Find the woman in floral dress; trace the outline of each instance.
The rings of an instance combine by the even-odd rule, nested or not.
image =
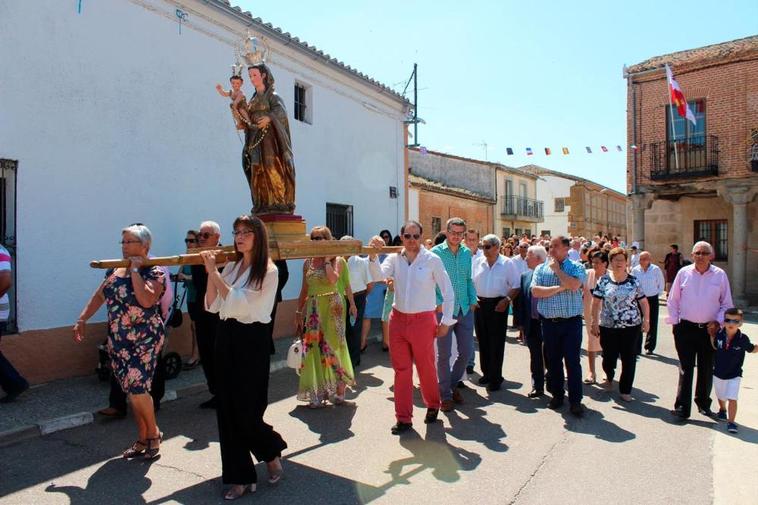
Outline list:
[[[152,239],[149,229],[142,225],[133,225],[122,230],[121,244],[123,257],[131,262],[129,268],[118,268],[107,273],[105,279],[83,310],[73,329],[75,341],[81,342],[85,336],[86,321],[94,315],[102,304],[106,303],[109,328],[107,348],[113,372],[124,393],[128,394],[138,429],[138,440],[122,454],[126,458],[132,458],[142,455],[147,459],[158,457],[161,435],[156,422],[154,407],[150,392],[155,371],[165,335],[165,328],[161,313],[160,300],[164,285],[164,273],[160,267],[142,267],[143,263],[147,257]]]
[[[303,272],[303,282],[298,302],[298,309],[296,313],[296,322],[303,341],[304,357],[301,367],[297,398],[308,403],[309,407],[316,408],[322,407],[327,399],[337,405],[345,403],[344,396],[346,387],[354,385],[354,374],[345,337],[345,294],[342,290],[349,285],[349,273],[346,260],[341,257],[334,258],[312,258],[305,261]],[[332,240],[331,231],[326,227],[315,227],[311,232],[311,240]],[[356,316],[357,312],[355,305],[351,304],[350,313]]]

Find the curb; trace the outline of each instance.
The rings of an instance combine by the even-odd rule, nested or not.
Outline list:
[[[0,447],[40,437],[58,432],[94,423],[98,417],[96,412],[80,412],[42,421],[38,423],[0,432]],[[207,391],[205,382],[188,385],[178,389],[166,390],[161,403],[165,403]],[[271,362],[270,373],[287,368],[286,358],[278,361]]]

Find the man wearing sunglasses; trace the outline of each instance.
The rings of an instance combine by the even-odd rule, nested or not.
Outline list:
[[[201,365],[212,397],[208,400],[200,404],[200,408],[216,408],[216,387],[214,360],[215,362],[214,352],[216,327],[219,321],[219,314],[206,311],[204,301],[207,288],[208,276],[204,265],[192,265],[192,276],[196,291],[196,297],[199,306],[195,322],[197,342]],[[197,235],[198,247],[220,247],[221,230],[219,224],[213,221],[205,221],[201,224]]]
[[[712,417],[711,404],[711,391],[713,379],[713,350],[710,339],[723,324],[725,311],[733,306],[729,281],[725,272],[710,263],[714,252],[709,242],[700,241],[693,246],[692,253],[693,264],[686,266],[679,270],[672,284],[667,301],[668,315],[667,322],[673,325],[674,341],[680,363],[678,391],[672,415],[679,421],[684,421],[690,417],[692,398],[692,384],[695,366],[697,363],[697,375],[694,401],[702,415]]]
[[[421,385],[422,396],[427,407],[424,423],[436,422],[441,403],[435,363],[434,339],[448,334],[448,328],[457,322],[452,318],[454,299],[453,288],[440,258],[421,246],[422,228],[418,222],[408,221],[401,229],[403,249],[400,253],[388,255],[380,266],[376,255],[370,255],[370,270],[373,278],[387,279],[394,283],[394,301],[389,320],[389,330],[391,361],[395,373],[394,386],[396,423],[391,430],[393,434],[398,435],[411,429],[413,380],[413,363],[415,362]],[[438,325],[435,313],[437,304],[436,287],[442,294],[443,317]],[[371,247],[380,248],[386,244],[378,235],[370,240]],[[470,274],[470,259],[468,269]]]

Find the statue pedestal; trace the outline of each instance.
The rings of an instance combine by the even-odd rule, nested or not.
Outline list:
[[[306,241],[310,242],[306,229],[306,223],[302,216],[290,214],[268,214],[257,216],[263,221],[266,226],[269,236],[269,241],[274,242],[295,242]]]

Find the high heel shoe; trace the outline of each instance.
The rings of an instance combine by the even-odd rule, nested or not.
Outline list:
[[[256,483],[252,483],[248,485],[233,485],[223,496],[225,500],[235,500],[243,496],[248,492],[253,493],[256,491]]]
[[[163,433],[159,431],[158,437],[148,438],[146,439],[147,445],[144,451],[144,458],[147,460],[151,460],[155,459],[159,457],[160,446],[154,447],[153,441],[163,442]]]
[[[367,350],[368,344],[364,345],[360,348],[360,353],[364,353]]]
[[[146,442],[141,440],[136,440],[130,448],[124,451],[122,455],[124,459],[131,459],[135,458],[144,453],[147,447]]]
[[[273,471],[270,466],[268,467],[269,475],[268,482],[273,485],[277,483],[282,479],[283,475],[283,470],[279,456],[270,463],[276,462],[276,467]]]

